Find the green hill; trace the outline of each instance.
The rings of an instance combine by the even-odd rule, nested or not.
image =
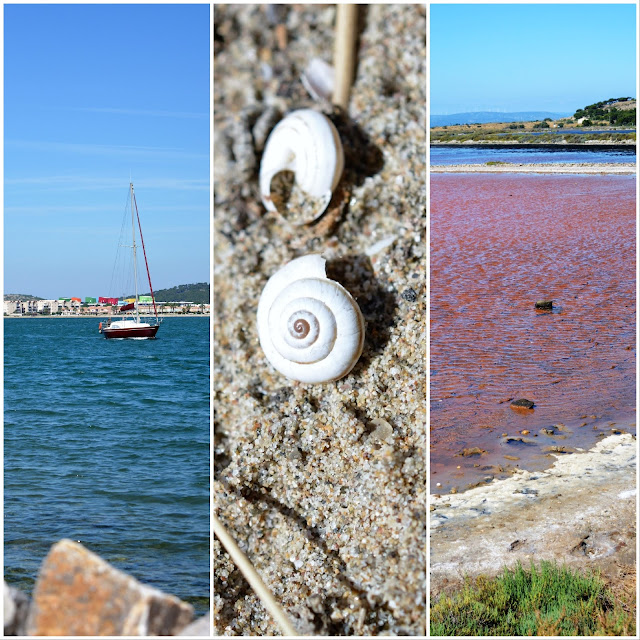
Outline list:
[[[636,100],[630,97],[614,98],[589,105],[576,111],[573,117],[576,119],[585,118],[594,123],[621,126],[627,126],[634,127],[636,122]]]
[[[4,301],[21,301],[42,300],[43,298],[27,294],[4,294]]]
[[[194,303],[196,304],[209,303],[210,299],[210,283],[201,283],[177,285],[171,288],[154,291],[155,298],[157,302],[179,302],[181,301]],[[151,295],[148,291],[145,295]]]

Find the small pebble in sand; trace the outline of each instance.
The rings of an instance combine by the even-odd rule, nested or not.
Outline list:
[[[391,425],[385,420],[381,419],[375,419],[371,421],[370,425],[374,427],[374,429],[369,435],[369,439],[374,440],[387,440],[393,433],[393,429]]]

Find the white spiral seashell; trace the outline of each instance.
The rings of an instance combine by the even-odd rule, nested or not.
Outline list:
[[[363,316],[355,300],[342,285],[326,277],[325,259],[316,253],[295,259],[284,266],[270,278],[264,288],[259,301],[257,315],[260,344],[269,362],[281,373],[291,379],[307,383],[318,383],[336,380],[346,375],[358,361],[363,349],[365,329]]]
[[[308,109],[301,109],[291,113],[278,123],[269,136],[261,161],[259,183],[262,201],[266,209],[271,212],[278,211],[271,198],[271,182],[274,176],[283,171],[292,171],[295,175],[295,180],[302,191],[312,197],[320,200],[320,209],[314,213],[313,220],[324,212],[341,177],[344,166],[344,152],[338,132],[332,122],[324,114]]]

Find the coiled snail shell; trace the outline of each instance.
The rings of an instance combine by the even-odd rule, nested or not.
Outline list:
[[[269,279],[260,297],[257,316],[260,344],[267,359],[277,370],[288,378],[307,383],[320,383],[334,381],[349,373],[358,360],[363,350],[365,329],[363,316],[355,300],[342,285],[326,277],[325,259],[316,253],[295,259],[284,266]]]
[[[266,209],[271,212],[277,212],[271,193],[271,182],[275,175],[283,171],[292,171],[295,175],[295,180],[302,191],[319,202],[311,218],[310,222],[320,216],[326,209],[343,172],[344,164],[344,153],[339,135],[334,125],[324,114],[308,109],[301,109],[292,112],[276,125],[267,140],[261,162],[259,180],[261,199]]]

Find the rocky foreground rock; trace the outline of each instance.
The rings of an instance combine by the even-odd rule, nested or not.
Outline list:
[[[141,583],[125,573],[114,568],[101,558],[78,543],[64,539],[53,546],[41,566],[31,602],[18,590],[4,584],[4,635],[105,636],[131,636],[172,635],[209,636],[209,616],[193,621],[193,607],[177,598]]]

